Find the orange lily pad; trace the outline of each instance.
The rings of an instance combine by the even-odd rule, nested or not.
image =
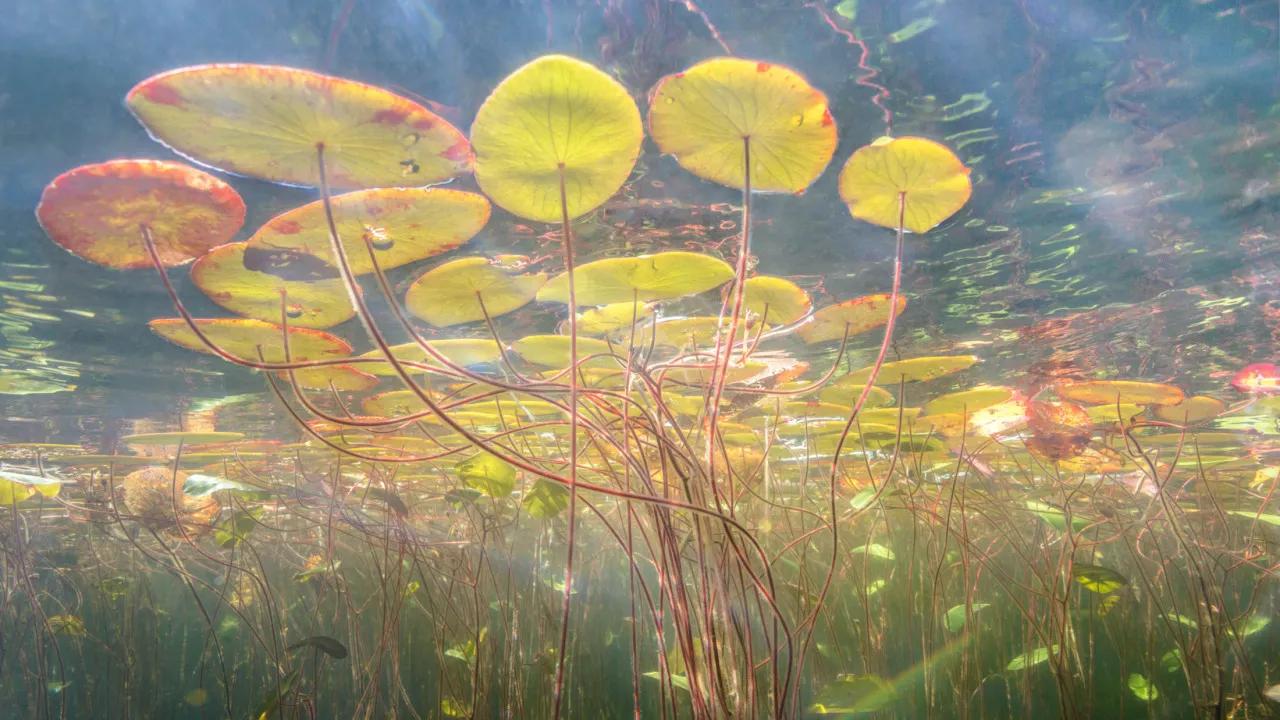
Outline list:
[[[331,197],[331,206],[338,235],[342,241],[353,274],[368,274],[374,270],[365,241],[367,237],[375,252],[378,267],[387,270],[451,251],[469,242],[488,222],[491,210],[488,200],[479,194],[446,188],[396,188],[360,190]],[[278,250],[303,252],[335,264],[322,200],[316,201],[276,215],[248,239],[249,246],[269,251]]]
[[[239,194],[224,182],[204,172],[179,163],[151,160],[114,160],[105,163],[81,166],[56,177],[44,190],[36,211],[38,221],[53,241],[78,257],[98,264],[121,269],[148,267],[152,264],[144,244],[140,226],[149,228],[162,264],[171,267],[185,264],[213,247],[227,242],[242,227],[246,208]]]
[[[443,119],[417,103],[379,87],[295,68],[249,64],[209,64],[175,69],[148,78],[130,90],[125,100],[129,109],[156,139],[195,161],[224,170],[276,182],[313,186],[319,185],[317,146],[322,146],[331,187],[353,188],[435,184],[471,170],[471,147],[463,134]]]
[[[651,93],[649,116],[650,132],[662,153],[673,155],[684,168],[699,177],[735,188],[743,188],[746,181],[746,154],[749,145],[751,189],[758,192],[802,192],[820,175],[829,162],[837,145],[837,130],[824,94],[811,86],[801,74],[784,66],[739,58],[725,57],[709,59],[659,81]]]

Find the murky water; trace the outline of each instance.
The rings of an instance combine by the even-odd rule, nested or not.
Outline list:
[[[957,717],[1269,717],[1280,700],[1276,615],[1278,422],[1280,11],[1273,2],[835,1],[798,2],[334,0],[328,3],[15,2],[0,25],[0,484],[4,602],[0,604],[0,696],[13,717]],[[240,366],[214,355],[188,328],[145,251],[143,228],[162,254],[193,245],[164,272],[194,319],[253,317],[261,333],[246,340],[244,323],[203,325]],[[898,237],[903,309],[886,335]],[[331,357],[358,358],[340,372],[302,367]],[[177,195],[159,167],[204,193]],[[568,292],[581,305],[573,351]],[[247,64],[215,78],[205,63]]]

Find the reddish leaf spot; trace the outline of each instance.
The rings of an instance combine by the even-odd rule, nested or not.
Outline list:
[[[822,127],[828,127],[832,125],[834,120],[828,108],[824,113],[821,123]]]
[[[675,80],[676,79],[681,79],[685,76],[683,72],[679,72],[674,75]]]
[[[469,160],[471,156],[471,150],[468,142],[465,138],[461,138],[441,154],[442,157],[454,162],[465,162]]]
[[[373,122],[381,124],[392,125],[401,124],[407,117],[407,112],[397,109],[383,109],[373,115]]]
[[[160,82],[145,84],[139,88],[139,93],[148,100],[155,103],[181,107],[185,101],[181,94],[171,86]]]
[[[435,125],[435,121],[430,117],[423,116],[417,119],[411,125],[416,129],[426,131],[431,130]]]
[[[302,227],[298,222],[290,220],[285,220],[273,224],[272,229],[281,234],[295,234],[301,231]]]
[[[771,68],[771,64],[764,62],[758,62],[756,67],[757,71],[762,73],[767,71]]]

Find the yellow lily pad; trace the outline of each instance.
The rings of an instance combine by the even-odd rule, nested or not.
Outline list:
[[[213,343],[232,356],[252,362],[280,363],[285,361],[282,326],[264,321],[245,318],[219,318],[215,319],[196,319],[195,323]],[[350,345],[340,338],[320,330],[288,327],[290,357],[293,362],[347,356],[351,351]],[[151,320],[148,324],[151,330],[161,337],[182,347],[204,353],[212,353],[182,318],[163,318]]]
[[[287,299],[286,314],[290,325],[317,328],[327,328],[344,322],[355,315],[343,283],[337,276],[337,268],[331,268],[333,277],[309,282],[291,281],[271,272],[264,272],[251,268],[253,254],[246,255],[247,243],[230,243],[214,248],[197,260],[191,268],[192,281],[209,298],[222,307],[243,316],[271,322],[280,321],[282,292]],[[320,259],[313,258],[314,262],[325,265]]]
[[[323,146],[329,184],[337,188],[434,185],[470,170],[473,155],[466,139],[455,127],[417,103],[376,86],[295,68],[247,64],[209,64],[176,69],[150,77],[131,89],[125,104],[154,137],[185,156],[214,167],[275,182],[318,186],[317,146]]]
[[[727,335],[729,323],[727,319],[722,322],[717,316],[667,317],[654,324],[653,342],[659,346],[690,350],[695,349],[713,349],[718,329],[722,327]],[[742,339],[741,330],[737,339]]]
[[[450,361],[457,365],[466,367],[496,363],[501,358],[501,349],[494,340],[486,338],[453,338],[427,341],[427,345]],[[392,355],[398,360],[439,366],[435,359],[430,357],[415,341],[391,346]],[[374,363],[360,363],[360,369],[377,376],[395,376],[396,372],[388,362],[381,350],[376,349],[358,356],[362,359],[375,359],[381,361]]]
[[[438,266],[421,275],[410,287],[405,297],[405,306],[411,313],[431,324],[440,327],[483,320],[486,313],[493,318],[515,310],[530,302],[547,280],[544,274],[516,275],[482,257],[468,257],[451,261]]]
[[[1206,396],[1191,396],[1174,405],[1164,405],[1155,407],[1155,414],[1158,419],[1168,422],[1186,425],[1192,425],[1208,421],[1223,413],[1226,409],[1226,404],[1220,400]]]
[[[175,431],[169,432],[143,433],[124,436],[120,441],[128,445],[141,446],[166,446],[175,447],[180,444],[193,445],[231,442],[243,439],[245,434],[239,432],[195,431]]]
[[[293,371],[293,378],[299,387],[314,390],[328,390],[332,389],[342,392],[361,392],[374,388],[378,383],[378,377],[368,372],[349,365],[328,365],[319,367],[301,369]],[[288,373],[282,373],[285,379],[288,379]]]
[[[336,229],[345,249],[352,272],[358,275],[374,272],[365,241],[367,237],[375,252],[378,267],[387,270],[448,252],[469,242],[488,222],[491,210],[488,200],[479,194],[446,188],[404,188],[397,187],[360,190],[331,197],[331,205]],[[248,240],[249,246],[266,251],[302,252],[335,265],[323,202],[315,201],[277,215],[256,231]]]
[[[925,415],[936,415],[954,413],[973,413],[991,406],[1008,401],[1015,396],[1016,391],[1010,387],[987,385],[980,385],[969,389],[946,394],[937,397],[925,404],[923,409]]]
[[[1060,383],[1056,387],[1057,394],[1064,399],[1087,404],[1103,404],[1128,403],[1143,405],[1176,405],[1185,399],[1185,393],[1175,386],[1161,383],[1119,380],[1105,380],[1101,381],[1084,381]]]
[[[654,311],[653,305],[628,301],[609,304],[587,310],[579,314],[577,321],[578,333],[586,335],[605,335],[620,331],[630,331],[634,323],[638,330],[647,326]]]
[[[565,368],[569,366],[571,337],[563,335],[531,335],[511,343],[511,350],[529,363],[551,368]],[[607,342],[595,338],[579,337],[577,341],[577,354],[580,365],[599,367],[618,367],[618,362],[612,358],[614,351]],[[602,355],[588,361],[584,362],[585,358],[594,355]]]
[[[622,302],[648,302],[673,299],[696,294],[718,287],[733,278],[735,270],[722,260],[703,254],[681,251],[672,251],[648,255],[600,259],[577,266],[574,270],[576,305],[605,305]],[[537,294],[538,301],[568,303],[568,273],[563,273],[547,282]]]
[[[979,358],[972,355],[957,355],[953,356],[941,356],[921,357],[883,363],[876,379],[876,384],[893,386],[903,382],[922,382],[932,380],[967,369],[978,362]],[[870,376],[873,366],[869,366],[846,376],[855,386],[859,383],[865,383]]]
[[[810,344],[841,339],[846,336],[851,337],[886,324],[889,317],[890,294],[876,294],[860,297],[822,308],[815,312],[809,321],[800,326],[797,331],[803,342]],[[895,311],[896,315],[901,315],[907,304],[906,298],[899,295]]]
[[[243,225],[246,207],[238,193],[223,181],[197,169],[179,163],[151,160],[114,160],[105,163],[81,166],[56,177],[44,190],[35,212],[39,223],[53,241],[76,256],[101,265],[121,269],[148,267],[152,264],[139,226],[149,228],[162,264],[171,267],[186,264],[212,247],[228,242]]]
[[[840,405],[850,410],[865,385],[865,378],[859,383],[855,383],[853,376],[847,374],[831,380],[819,390],[818,395],[819,400],[825,403]],[[896,402],[891,392],[883,388],[877,387],[872,387],[863,405],[866,409],[891,406]]]
[[[808,293],[793,282],[784,278],[768,276],[756,276],[745,281],[745,305],[749,310],[762,317],[765,324],[782,325],[797,321],[811,310],[812,300]]]
[[[739,189],[746,183],[745,155],[749,145],[752,191],[798,193],[808,187],[828,165],[837,144],[837,130],[824,94],[811,86],[801,74],[784,66],[739,58],[724,57],[710,59],[660,80],[651,93],[648,126],[661,152],[673,155],[684,168],[701,178]]]
[[[888,228],[898,228],[901,198],[905,205],[902,209],[903,228],[914,233],[924,233],[941,223],[964,206],[971,194],[970,170],[948,148],[934,141],[917,137],[881,138],[853,153],[839,176],[840,197],[848,206],[853,217]]]
[[[479,108],[470,133],[476,156],[475,178],[483,191],[498,205],[519,217],[542,222],[562,221],[561,185],[568,218],[575,218],[595,209],[615,193],[629,175],[639,153],[643,132],[638,109],[626,89],[605,73],[583,61],[561,55],[548,55],[527,63],[501,82]]]

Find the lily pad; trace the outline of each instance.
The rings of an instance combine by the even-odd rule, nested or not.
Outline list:
[[[903,229],[915,233],[924,233],[941,223],[963,207],[971,195],[970,171],[948,148],[934,141],[917,137],[882,137],[853,153],[842,171],[839,180],[840,195],[854,217],[886,228],[898,228],[901,213]]]

